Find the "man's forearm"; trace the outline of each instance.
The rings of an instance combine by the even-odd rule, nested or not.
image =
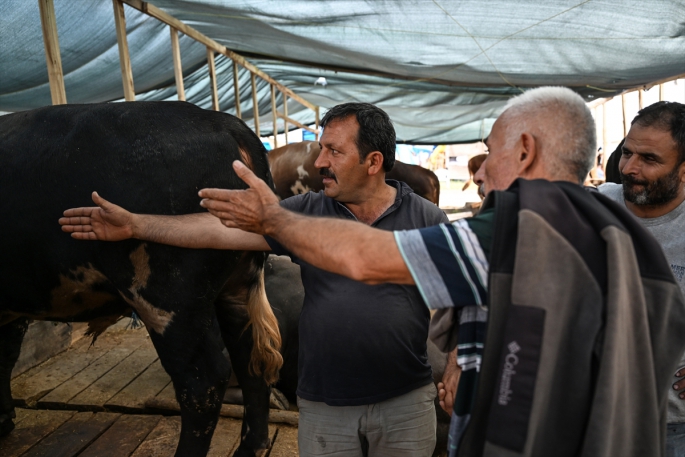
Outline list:
[[[393,232],[375,229],[358,222],[335,219],[308,217],[279,208],[273,211],[267,219],[268,223],[267,234],[281,243],[296,256],[316,267],[371,284],[386,282],[405,284],[414,284],[413,279],[400,253],[394,238]]]
[[[250,250],[270,250],[269,246],[261,235],[245,232],[239,229],[228,228],[222,225],[220,220],[208,213],[197,213],[193,214],[169,216],[161,215],[145,215],[137,214],[133,215],[133,237],[138,239],[187,248],[202,249]]]

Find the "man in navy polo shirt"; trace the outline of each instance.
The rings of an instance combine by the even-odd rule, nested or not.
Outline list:
[[[79,239],[119,240],[131,237],[189,248],[272,250],[275,254],[288,255],[300,266],[306,295],[299,330],[300,337],[298,389],[300,455],[381,456],[430,456],[434,450],[436,422],[434,407],[435,389],[427,356],[426,344],[430,314],[416,286],[394,284],[368,285],[312,266],[271,238],[224,227],[218,218],[206,213],[177,216],[134,215],[94,194],[95,207],[68,210],[60,223]],[[387,231],[420,228],[447,222],[447,218],[436,205],[418,196],[404,183],[385,179],[385,173],[392,169],[395,158],[395,131],[387,114],[375,106],[364,103],[347,103],[331,108],[322,120],[321,152],[315,164],[324,177],[325,191],[294,196],[279,203],[286,209],[309,215],[345,219]],[[327,233],[334,240],[336,233]]]

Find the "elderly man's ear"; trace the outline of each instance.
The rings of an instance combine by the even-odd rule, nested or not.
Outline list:
[[[383,170],[383,161],[384,159],[382,153],[378,151],[373,151],[367,156],[366,161],[369,167],[368,172],[369,175],[373,175],[378,173]]]
[[[519,139],[519,159],[518,176],[525,177],[535,178],[539,168],[538,146],[539,146],[535,138],[532,134],[523,132]]]

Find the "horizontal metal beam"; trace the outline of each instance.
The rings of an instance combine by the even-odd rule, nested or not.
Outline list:
[[[122,0],[128,5],[175,28],[179,31],[210,48],[230,58],[251,72],[278,88],[292,98],[308,108],[315,110],[316,106],[298,95],[288,88],[275,80],[254,65],[249,62],[242,56],[229,49],[160,9],[152,4],[138,0]]]

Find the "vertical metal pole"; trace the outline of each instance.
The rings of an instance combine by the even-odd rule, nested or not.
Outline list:
[[[179,101],[186,101],[183,79],[183,74],[179,43],[178,32],[174,27],[170,26],[170,30],[171,42],[174,66],[174,71],[177,90],[178,98]]]
[[[53,0],[38,0],[39,6],[40,14],[47,66],[52,103],[54,105],[67,104],[58,38],[55,14]]]
[[[316,132],[315,134],[315,138],[318,142],[320,134],[319,130],[320,120],[320,108],[318,105],[315,110],[315,128]]]
[[[215,65],[214,56],[214,52],[211,48],[207,47],[207,56],[209,75],[211,88],[212,104],[212,109],[216,111],[220,111],[218,96]]]
[[[281,92],[283,98],[284,110],[284,116],[283,121],[284,119],[284,125],[285,143],[287,146],[288,142],[288,120],[287,122],[288,114],[287,103],[288,99],[286,94],[283,92]]]
[[[639,110],[642,110],[643,108],[643,89],[639,89],[638,92],[639,106]]]
[[[239,78],[238,80],[239,75],[239,71],[237,62],[233,61],[233,66],[234,88],[234,94],[236,110],[236,115],[238,118],[242,118],[241,114],[240,97]]]
[[[273,131],[274,145],[274,149],[278,147],[278,138],[277,140],[278,132],[278,125],[277,127],[278,115],[277,111],[276,100],[275,89],[273,84],[270,85],[271,95],[271,105],[273,120]]]
[[[659,101],[664,101],[664,89],[663,84],[659,84]]]
[[[257,93],[256,86],[256,78],[255,74],[251,72],[252,99],[253,105],[253,111],[255,131],[256,135],[260,136],[259,112]]]

